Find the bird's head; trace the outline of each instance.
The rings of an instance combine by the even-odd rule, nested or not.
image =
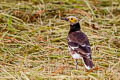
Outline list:
[[[78,23],[78,18],[77,18],[73,16],[68,16],[70,17],[62,18],[62,20],[66,20],[66,21],[70,22],[71,25],[73,25],[77,23]]]

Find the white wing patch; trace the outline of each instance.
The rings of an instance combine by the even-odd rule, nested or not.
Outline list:
[[[84,47],[91,47],[89,45],[83,44],[83,45],[80,46]]]
[[[71,47],[73,50],[80,47],[77,46],[75,47]]]

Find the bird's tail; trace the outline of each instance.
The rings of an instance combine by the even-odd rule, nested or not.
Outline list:
[[[94,66],[94,65],[91,59],[89,58],[83,57],[83,62],[87,70],[88,69],[89,70],[93,68]]]

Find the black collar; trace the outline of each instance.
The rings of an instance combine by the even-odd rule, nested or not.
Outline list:
[[[70,32],[73,32],[78,31],[82,28],[80,28],[80,24],[79,23],[75,23],[77,24],[70,25]]]

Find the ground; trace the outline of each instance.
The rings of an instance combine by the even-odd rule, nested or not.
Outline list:
[[[1,0],[0,3],[0,80],[120,80],[120,0]],[[74,61],[70,55],[67,48],[67,44],[66,37],[69,30],[69,23],[61,20],[61,17],[66,17],[71,15],[78,17],[82,30],[89,38],[92,51],[92,55],[95,66],[94,70],[88,71],[86,70],[81,60],[79,62],[78,70],[75,70]]]

